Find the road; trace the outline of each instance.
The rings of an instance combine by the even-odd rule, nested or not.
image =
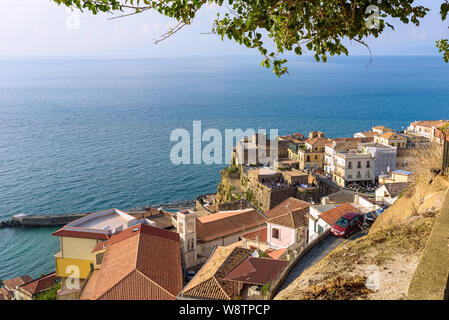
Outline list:
[[[355,234],[348,239],[340,238],[336,237],[331,234],[318,244],[314,247],[301,258],[286,277],[283,283],[279,287],[275,295],[286,288],[307,269],[309,268],[324,258],[328,255],[334,250],[338,247],[346,243],[362,237],[367,234],[368,230],[364,231],[361,231]]]

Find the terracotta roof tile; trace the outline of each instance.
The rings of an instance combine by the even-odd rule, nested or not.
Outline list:
[[[314,138],[308,138],[304,141],[308,144],[314,146],[312,145],[323,146],[329,146],[333,143],[332,142],[330,139],[321,137],[318,137]]]
[[[55,273],[51,273],[51,274],[46,275],[30,282],[28,282],[20,286],[22,288],[27,291],[33,295],[35,295],[53,286],[60,278]]]
[[[270,223],[279,225],[295,229],[297,229],[301,227],[306,227],[308,219],[306,219],[306,217],[307,211],[303,209],[289,211],[285,214],[274,218],[269,219],[268,222]]]
[[[269,219],[277,217],[285,214],[292,210],[305,209],[306,213],[307,212],[310,205],[309,203],[292,197],[289,197],[289,198],[285,200],[273,208],[263,214]]]
[[[11,300],[13,297],[13,295],[5,288],[0,288],[0,301],[3,300]]]
[[[141,299],[151,300],[162,299],[174,299],[182,288],[183,281],[182,277],[181,256],[179,238],[177,233],[143,224],[129,228],[111,237],[102,262],[95,288],[91,295],[93,300],[100,299],[116,300]]]
[[[391,197],[394,198],[398,196],[409,187],[412,183],[410,182],[395,182],[393,183],[387,183],[383,185],[386,187],[386,188]]]
[[[11,291],[15,289],[16,287],[33,280],[30,275],[24,275],[26,276],[22,276],[15,278],[7,280],[4,280],[3,283],[6,288],[7,289]]]
[[[248,257],[227,274],[223,279],[229,281],[236,281],[251,284],[264,285],[277,279],[282,271],[286,266],[288,262],[284,260],[279,260],[268,258],[252,257]]]
[[[92,251],[92,253],[98,252],[99,251],[106,250],[107,246],[109,245],[109,241],[107,239],[106,241],[102,241],[97,243]]]
[[[62,236],[66,237],[85,238],[92,239],[105,240],[109,239],[109,236],[107,231],[101,232],[88,231],[80,230],[75,230],[75,227],[71,230],[65,227],[63,227],[57,231],[52,234],[52,236]]]
[[[359,210],[350,204],[348,203],[344,203],[333,209],[326,211],[318,216],[331,226],[333,226],[337,221],[340,217],[347,213],[351,212],[355,212],[359,213]]]
[[[408,139],[400,135],[396,134],[393,132],[386,132],[379,137],[389,140],[406,140]]]
[[[236,248],[224,247],[218,246],[208,260],[182,291],[180,295],[206,299],[227,300],[231,300],[234,294],[233,289],[233,284],[228,281],[224,281],[223,279],[228,272],[238,265],[251,254],[251,250],[242,248]]]
[[[265,243],[267,240],[267,228],[265,227],[261,229],[260,229],[244,235],[241,237],[249,240],[258,241],[262,243]]]
[[[269,257],[273,258],[274,259],[278,259],[288,250],[285,248],[280,248],[282,249],[277,249],[267,253]]]
[[[205,242],[246,230],[265,224],[266,220],[263,215],[256,210],[246,210],[242,211],[217,213],[197,218],[196,229],[198,238],[201,242]]]
[[[411,123],[411,125],[418,126],[427,127],[432,128],[430,127],[434,127],[438,128],[449,122],[449,120],[432,120],[428,121],[418,121]]]

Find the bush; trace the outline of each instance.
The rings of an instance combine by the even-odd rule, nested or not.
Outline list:
[[[61,287],[61,283],[57,283],[52,287],[47,290],[46,291],[39,294],[33,299],[35,300],[56,300],[57,292]]]

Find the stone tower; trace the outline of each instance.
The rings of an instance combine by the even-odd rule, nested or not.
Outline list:
[[[197,265],[197,259],[196,226],[196,213],[189,210],[177,212],[177,231],[179,234],[181,241],[181,249],[184,259],[186,270]]]

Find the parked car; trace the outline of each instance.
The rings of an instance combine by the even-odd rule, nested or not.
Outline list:
[[[349,212],[338,219],[336,223],[332,226],[331,231],[332,234],[339,237],[343,237],[347,238],[357,231],[361,229],[361,225],[363,224],[363,217],[361,214],[354,212]]]
[[[378,216],[376,212],[369,212],[364,215],[364,222],[368,225],[369,225],[373,224],[375,220],[376,220]]]

